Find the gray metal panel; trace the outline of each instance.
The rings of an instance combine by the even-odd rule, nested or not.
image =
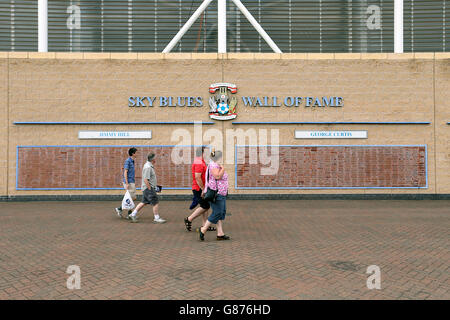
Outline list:
[[[201,3],[203,0],[48,0],[49,30],[49,51],[140,52],[161,52]],[[241,0],[283,52],[393,52],[394,34],[394,0]],[[404,7],[404,51],[449,51],[450,0],[405,0]],[[37,0],[0,0],[0,51],[37,51]],[[217,2],[213,1],[206,11],[195,23],[175,47],[172,52],[217,52]],[[272,52],[269,47],[231,1],[227,1],[227,18],[228,22],[227,43],[229,52]],[[80,28],[68,27],[68,20],[70,15],[67,11],[70,6],[78,6],[80,10]]]
[[[37,5],[37,1],[28,0],[12,1],[0,0],[0,51],[38,51],[38,26]]]
[[[200,4],[203,0],[156,0],[152,1],[126,0],[111,0],[107,1],[49,1],[49,49],[53,51],[161,52]],[[283,52],[380,52],[393,51],[393,1],[326,0],[309,1],[291,0],[244,0],[243,3],[277,44]],[[217,4],[215,0],[194,24],[175,47],[172,52],[217,52]],[[227,39],[229,52],[272,52],[270,48],[232,2],[227,1],[227,16],[228,24]],[[82,25],[81,30],[67,30],[66,23],[68,15],[66,11],[67,7],[74,4],[80,6]],[[379,25],[376,29],[369,29],[366,24],[370,16],[367,12],[368,7],[376,5],[380,8]]]
[[[275,1],[249,0],[243,2],[254,16],[283,52],[380,52],[393,51],[393,1],[328,0],[306,1],[295,0]],[[233,23],[231,27],[241,40],[240,46],[233,39],[233,35],[229,35],[229,47],[242,52],[248,51],[257,52],[272,52],[269,47],[242,15],[237,18],[237,13],[232,6],[228,16]],[[372,23],[368,28],[372,10],[366,12],[375,5],[379,10],[378,20],[380,24],[374,27]],[[239,21],[238,28],[234,22]]]
[[[450,1],[446,0],[436,1],[428,1],[404,0],[404,52],[436,52],[449,51],[450,45],[449,41],[450,33]]]

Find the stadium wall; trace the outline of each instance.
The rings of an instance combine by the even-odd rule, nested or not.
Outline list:
[[[435,184],[436,182],[436,193],[450,193],[450,111],[450,60],[447,53],[447,59],[443,59],[435,60],[435,118],[434,123],[436,127],[435,131],[436,155],[436,168],[437,174]]]
[[[7,180],[8,174],[8,61],[6,53],[0,53],[0,121],[0,151],[1,149],[0,157],[0,197],[8,194],[7,186],[8,182]]]
[[[325,195],[334,196],[410,195],[427,196],[450,194],[450,92],[450,53],[362,54],[210,54],[174,53],[170,54],[136,53],[44,53],[10,52],[0,54],[0,105],[2,117],[0,191],[3,199],[84,197],[120,196],[120,165],[126,157],[123,150],[134,145],[145,150],[158,149],[165,162],[158,172],[164,188],[163,195],[189,195],[189,166],[166,166],[170,154],[175,144],[198,145],[194,138],[199,128],[191,122],[203,120],[202,133],[220,132],[222,136],[218,143],[223,145],[231,195],[245,197]],[[267,132],[267,141],[258,136],[256,145],[271,145],[271,130],[277,130],[280,147],[279,173],[271,178],[260,174],[264,164],[249,164],[249,145],[256,144],[250,139],[225,146],[230,133]],[[211,120],[208,113],[209,85],[220,82],[237,84],[237,119],[223,121]],[[129,107],[129,96],[152,97],[203,97],[203,107],[153,107]],[[79,131],[137,131],[152,130],[151,140],[82,140],[78,138]],[[295,139],[294,130],[313,131],[367,131],[366,139]],[[343,107],[305,107],[305,101],[297,107],[283,105],[282,99],[289,97],[343,97]],[[279,107],[264,106],[246,107],[241,97],[269,97],[278,97]],[[143,157],[137,163],[138,187],[140,175]],[[193,139],[184,141],[179,135],[187,132]]]

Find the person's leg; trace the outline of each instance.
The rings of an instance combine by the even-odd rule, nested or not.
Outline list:
[[[147,204],[140,202],[142,203],[139,203],[137,207],[133,210],[132,214],[136,214]]]
[[[136,194],[136,190],[135,183],[131,183],[130,182],[129,187],[128,191],[130,192],[130,195],[133,201],[136,201],[137,197]],[[132,211],[133,210],[129,210],[128,212],[128,216],[131,215]]]
[[[204,226],[207,221],[207,219],[209,215],[208,210],[210,209],[205,210],[205,211],[202,216],[202,226]],[[215,224],[211,224],[208,228],[207,232],[208,231],[216,231],[216,229],[213,225]]]
[[[206,212],[206,210],[201,207],[199,207],[187,218],[189,222],[192,222],[194,219],[203,214],[203,216]],[[206,220],[206,219],[207,218],[203,219]]]
[[[198,210],[202,208],[199,207],[190,215],[184,218],[184,223],[187,231],[191,231],[192,224],[191,222],[199,215]],[[189,210],[191,210],[195,208],[199,203],[199,195],[202,195],[196,190],[192,190],[193,194],[192,202],[189,208]]]
[[[120,203],[119,207],[116,207],[115,210],[118,216],[122,218],[122,203]],[[123,183],[123,186],[125,190],[127,190],[126,187],[125,183]]]
[[[217,226],[217,240],[230,240],[230,237],[226,235],[225,234],[223,230],[223,223],[225,219],[226,213],[226,199],[225,197],[221,197],[220,205],[221,207],[221,212]]]
[[[217,214],[218,210],[218,206],[217,202],[215,203],[211,203],[210,205],[212,209],[212,213],[211,214],[201,228],[198,229],[200,234],[200,239],[202,239],[204,234],[212,224],[216,224],[218,221]]]
[[[159,214],[159,198],[156,193],[154,189],[152,188],[150,191],[150,203],[152,204],[153,208],[154,218],[153,222],[156,223],[164,223],[167,221],[163,219],[162,219]]]
[[[195,208],[198,204],[199,203],[198,192],[197,190],[192,190],[193,194],[192,202],[189,208],[189,210],[191,210]]]
[[[202,227],[207,223],[208,219],[208,210],[210,209],[204,209],[204,213],[202,215],[202,224],[200,228],[195,228],[198,233],[200,229]],[[214,223],[210,223],[208,226],[207,232],[208,231],[216,231],[216,228],[213,227]]]
[[[124,182],[123,185],[124,189],[128,191],[133,201],[136,201],[137,197],[136,194],[136,190],[135,183],[129,183],[128,189],[126,189],[126,186]],[[117,214],[122,218],[123,218],[122,213],[123,210],[121,204],[120,205],[120,206],[115,209]],[[132,210],[128,210],[128,219],[132,212]]]
[[[135,218],[133,220],[135,221],[137,217],[138,212],[147,204],[141,202],[141,203],[138,204],[138,205],[130,215],[131,218]]]
[[[203,219],[202,226],[204,226],[206,224],[208,216],[208,211],[209,209],[206,210],[205,209],[202,215],[202,221]]]
[[[198,199],[198,202],[200,206],[189,216],[184,219],[185,226],[188,231],[191,231],[191,224],[194,219],[201,215],[203,216],[202,218],[203,222],[202,223],[202,227],[205,223],[207,218],[207,211],[210,207],[209,202],[205,201],[201,196],[201,191],[192,190]],[[197,232],[200,229],[196,229]]]
[[[205,223],[202,227],[198,229],[200,238],[200,240],[204,241],[204,235],[205,233],[211,225],[220,223],[219,222],[219,221],[224,219],[224,206],[223,208],[224,203],[223,202],[225,198],[221,196],[218,195],[215,202],[210,202],[210,204],[212,211],[211,215],[210,215]],[[223,232],[222,224],[221,226],[222,230],[218,232]],[[219,239],[219,235],[217,240],[222,240],[224,239]]]
[[[137,198],[136,193],[136,188],[135,183],[130,183],[129,186],[129,191],[131,196],[134,202]]]
[[[155,219],[158,218],[159,218],[159,203],[158,203],[154,205],[153,206],[153,212]]]
[[[223,236],[224,234],[222,220],[219,220],[217,224],[217,236]]]
[[[203,234],[205,234],[208,228],[212,225],[211,221],[207,220],[205,224],[200,228],[200,232]]]
[[[225,219],[226,211],[226,202],[225,197],[219,197],[218,202],[220,212],[219,217],[220,215],[219,220],[217,224],[217,236],[220,237],[224,236],[223,225],[223,220]]]
[[[165,220],[159,216],[159,204],[157,203],[153,205],[154,221],[152,222],[157,223],[164,223],[167,221]]]
[[[203,207],[204,211],[202,214],[202,226],[204,226],[207,220],[208,216],[209,216],[208,211],[210,208],[210,203],[202,198],[201,197],[199,202],[202,209]],[[216,230],[212,227],[210,227],[211,230]]]

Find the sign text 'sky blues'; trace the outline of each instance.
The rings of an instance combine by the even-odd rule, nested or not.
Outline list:
[[[176,97],[168,96],[164,96],[156,97],[146,96],[142,97],[138,96],[130,96],[128,99],[128,107],[151,107],[155,106],[164,107],[203,107],[203,97],[183,96]]]

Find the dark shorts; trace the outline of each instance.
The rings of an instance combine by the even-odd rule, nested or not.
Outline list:
[[[192,190],[194,197],[193,195],[193,200],[191,205],[190,207],[191,211],[198,203],[202,209],[209,209],[210,207],[210,206],[209,202],[204,200],[201,196],[202,191],[200,190]]]
[[[213,224],[218,224],[216,223],[220,220],[224,220],[226,215],[226,196],[218,195],[217,195],[215,203],[211,203],[212,210],[212,214],[208,217],[208,221],[209,221]]]
[[[143,197],[142,201],[144,204],[148,204],[155,205],[159,203],[159,199],[154,188],[150,189],[152,190],[146,189],[143,192]]]

